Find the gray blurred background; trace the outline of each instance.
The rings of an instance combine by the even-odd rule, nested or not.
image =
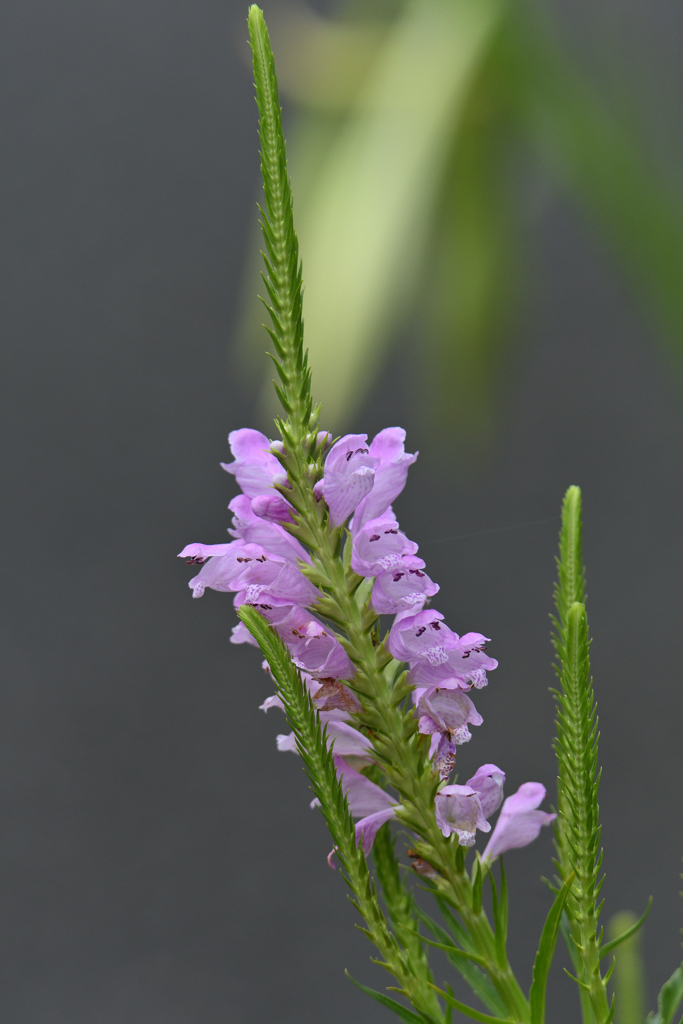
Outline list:
[[[231,428],[265,425],[257,409],[258,387],[231,354],[244,321],[244,289],[256,289],[253,259],[258,167],[255,111],[246,44],[246,3],[166,0],[6,0],[0,12],[2,101],[3,519],[4,557],[0,769],[0,1019],[11,1024],[367,1024],[395,1019],[345,980],[343,968],[370,985],[384,985],[339,879],[325,864],[330,843],[296,758],[274,750],[282,719],[257,709],[270,690],[255,650],[228,644],[234,617],[229,596],[211,592],[193,602],[177,552],[185,543],[223,541],[235,482],[220,470]],[[680,960],[683,757],[679,653],[683,571],[680,373],[654,325],[584,215],[530,173],[526,187],[538,198],[522,228],[530,249],[529,302],[504,361],[494,437],[474,458],[460,453],[457,434],[431,435],[413,401],[414,372],[421,359],[419,322],[403,325],[392,357],[349,426],[361,431],[402,423],[421,455],[396,510],[443,589],[436,602],[454,629],[486,632],[501,666],[476,702],[486,721],[458,759],[463,777],[488,760],[508,771],[508,793],[529,778],[553,787],[550,613],[559,504],[567,484],[582,485],[595,684],[600,710],[606,915],[655,903],[644,933],[651,999]],[[602,6],[560,4],[552,13],[567,45],[588,68],[618,32],[622,56],[664,162],[674,162],[681,136],[683,13],[673,0],[633,0]],[[511,960],[525,979],[550,898],[540,878],[551,873],[552,837],[546,831],[535,844],[506,858],[511,882]],[[559,952],[549,1019],[566,1024],[578,1018],[575,994],[562,972]]]

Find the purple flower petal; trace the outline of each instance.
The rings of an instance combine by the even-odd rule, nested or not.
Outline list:
[[[369,455],[378,461],[372,489],[367,496],[359,503],[354,516],[353,528],[356,532],[367,521],[383,515],[405,486],[409,468],[415,461],[418,455],[405,453],[404,446],[406,433],[401,427],[387,428],[376,435],[369,448]]]
[[[372,848],[379,828],[386,822],[396,817],[396,810],[393,806],[369,815],[356,823],[355,830],[355,837],[356,843],[360,842],[362,836],[363,852],[367,856]]]
[[[487,684],[486,672],[494,670],[499,663],[484,652],[488,638],[478,633],[468,633],[461,638],[452,633],[443,647],[429,651],[426,657],[419,657],[414,659],[411,670],[411,682],[418,687],[436,686],[468,688],[472,685],[479,689]]]
[[[280,525],[261,518],[253,512],[251,500],[245,495],[239,495],[229,503],[229,508],[233,513],[233,528],[229,530],[231,535],[249,543],[258,543],[268,550],[296,564],[297,558],[310,563],[311,559],[305,548]]]
[[[537,838],[542,827],[547,825],[557,816],[537,809],[547,794],[545,788],[541,783],[529,782],[521,785],[517,793],[507,798],[504,803],[493,833],[481,858],[488,863],[508,850],[526,846]]]
[[[420,719],[419,730],[423,733],[445,732],[449,734],[455,743],[460,744],[468,742],[471,736],[467,727],[469,723],[476,726],[482,724],[483,719],[468,696],[457,690],[430,688],[422,693],[417,704]]]
[[[372,782],[365,776],[351,768],[341,757],[335,754],[334,758],[337,774],[348,802],[350,811],[354,817],[365,817],[380,811],[384,811],[395,806],[395,800],[379,786]]]
[[[278,632],[287,645],[294,661],[298,667],[314,676],[324,680],[335,679],[352,679],[355,674],[355,669],[348,656],[339,642],[323,625],[300,608],[292,608],[289,614],[275,624]]]
[[[394,614],[406,611],[421,609],[427,599],[437,593],[439,588],[424,571],[424,561],[414,556],[408,555],[403,557],[401,564],[390,570],[381,572],[376,577],[372,593],[372,606],[380,614]]]
[[[460,845],[469,846],[474,845],[476,828],[486,832],[492,828],[483,815],[479,794],[472,787],[453,784],[442,788],[435,798],[436,821],[445,838],[456,832]]]
[[[373,758],[368,756],[372,751],[372,742],[365,736],[346,722],[330,721],[326,725],[328,738],[330,742],[334,741],[334,753],[338,756],[344,758],[350,757],[359,758],[371,763]]]
[[[276,738],[277,751],[281,752],[289,752],[298,753],[294,731],[288,734],[278,734]]]
[[[321,487],[322,493],[329,508],[330,523],[336,527],[344,523],[372,488],[375,476],[375,468],[380,461],[370,456],[368,447],[366,434],[343,436],[331,449],[326,459]]]
[[[437,665],[447,661],[447,647],[459,639],[443,621],[444,616],[436,610],[426,609],[414,614],[405,614],[396,619],[390,633],[388,644],[390,652],[397,660],[412,663],[424,660],[431,664]]]
[[[503,789],[505,782],[505,773],[493,764],[487,764],[480,767],[472,778],[468,780],[466,784],[478,793],[484,817],[488,819],[501,805],[503,798]]]
[[[267,495],[259,495],[251,500],[251,508],[254,514],[258,517],[272,523],[293,522],[292,509],[288,502],[278,493]]]
[[[419,545],[409,540],[399,529],[397,523],[390,509],[384,516],[367,522],[360,530],[353,535],[353,548],[351,562],[352,569],[361,576],[372,577],[381,572],[393,569],[399,566],[404,555],[415,555]]]
[[[230,433],[229,441],[234,460],[231,464],[221,463],[222,468],[235,477],[242,491],[250,498],[272,491],[273,477],[282,472],[282,468],[275,456],[270,453],[271,441],[263,434],[248,427]]]

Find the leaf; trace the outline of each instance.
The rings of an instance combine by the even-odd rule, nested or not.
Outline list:
[[[448,959],[466,981],[474,993],[488,1009],[502,1016],[507,1012],[505,1006],[490,980],[475,963],[455,953],[449,946],[457,948],[451,936],[439,923],[435,921],[417,904],[416,911],[420,918],[438,939],[443,943]],[[460,945],[464,947],[471,945],[466,931],[453,916],[443,902],[437,898],[442,914],[451,927]],[[471,948],[465,952],[474,952]]]
[[[507,884],[502,855],[499,860],[501,877],[500,897],[491,869],[488,873],[491,889],[497,960],[501,967],[506,961],[507,926],[508,914],[508,901]]]
[[[543,928],[533,968],[533,978],[529,996],[531,1019],[531,1024],[544,1024],[547,979],[557,941],[562,914],[574,874],[563,884],[550,909]]]
[[[444,951],[457,958],[462,958],[470,961],[482,966],[486,966],[486,960],[478,954],[467,952],[461,949],[451,942],[444,943],[431,940],[423,936],[422,941],[433,947]]]
[[[601,958],[603,958],[615,949],[623,942],[628,939],[638,931],[644,923],[649,913],[652,906],[653,900],[651,896],[644,912],[638,920],[619,935],[605,944],[601,948]]]
[[[673,1019],[683,997],[683,965],[681,965],[663,985],[658,995],[658,1011],[647,1019],[651,1024],[673,1024]]]
[[[361,983],[352,977],[346,969],[345,972],[346,976],[361,990],[381,1004],[391,1010],[407,1024],[436,1024],[434,1018],[423,1015],[410,1010],[388,996],[373,989]]]
[[[437,986],[433,986],[438,993],[444,998],[448,1005],[469,1017],[480,1022],[480,1024],[516,1024],[508,1018],[503,1018],[491,1016],[480,1012],[470,1007],[456,999],[450,994],[440,989]]]

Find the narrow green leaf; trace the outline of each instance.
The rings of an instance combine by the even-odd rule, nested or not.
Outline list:
[[[491,869],[488,873],[491,889],[495,939],[496,945],[496,955],[499,966],[503,966],[506,961],[507,928],[508,908],[507,881],[501,856],[500,861],[501,882],[500,895]]]
[[[436,1024],[435,1019],[422,1014],[418,1014],[405,1007],[388,996],[365,985],[353,978],[347,970],[345,970],[346,976],[361,990],[366,994],[396,1014],[402,1020],[408,1024]]]
[[[438,942],[427,938],[423,936],[422,941],[433,947],[446,952],[451,956],[468,960],[481,966],[486,966],[487,961],[479,954],[467,952],[461,949],[452,942]]]
[[[533,978],[529,996],[531,1019],[531,1024],[544,1024],[547,979],[557,941],[562,914],[573,877],[572,875],[564,884],[555,899],[550,909],[543,928],[533,968]]]
[[[508,1018],[503,1018],[491,1016],[480,1012],[456,999],[450,994],[434,986],[435,990],[441,995],[448,1004],[461,1013],[483,1024],[516,1024]]]
[[[624,931],[613,939],[609,941],[601,946],[601,958],[603,958],[615,949],[622,943],[638,932],[644,923],[649,914],[653,900],[650,896],[645,910],[639,919],[637,920]]]
[[[503,1017],[506,1012],[505,1005],[488,977],[479,968],[476,964],[454,952],[449,946],[458,947],[449,933],[417,904],[416,911],[420,918],[444,946],[444,950],[449,960],[468,984],[477,998],[493,1013]],[[474,953],[467,932],[450,912],[444,902],[437,897],[441,911],[459,945],[466,952]]]
[[[649,1017],[648,1021],[652,1024],[673,1024],[674,1017],[683,997],[683,965],[681,965],[664,984],[659,992],[657,1012]]]

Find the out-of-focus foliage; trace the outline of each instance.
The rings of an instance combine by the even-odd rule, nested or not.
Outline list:
[[[305,6],[280,6],[271,16],[278,47],[282,91],[298,105],[298,122],[289,153],[297,191],[297,215],[304,268],[306,340],[327,425],[337,429],[346,423],[391,355],[388,348],[407,324],[419,339],[415,357],[415,391],[423,411],[436,423],[480,439],[490,433],[502,343],[514,335],[514,315],[523,285],[523,191],[520,187],[520,153],[541,163],[558,188],[579,200],[659,319],[663,334],[683,353],[683,208],[661,180],[640,139],[624,125],[558,41],[539,9],[516,0],[366,0],[341,6],[337,20],[322,19]]]

